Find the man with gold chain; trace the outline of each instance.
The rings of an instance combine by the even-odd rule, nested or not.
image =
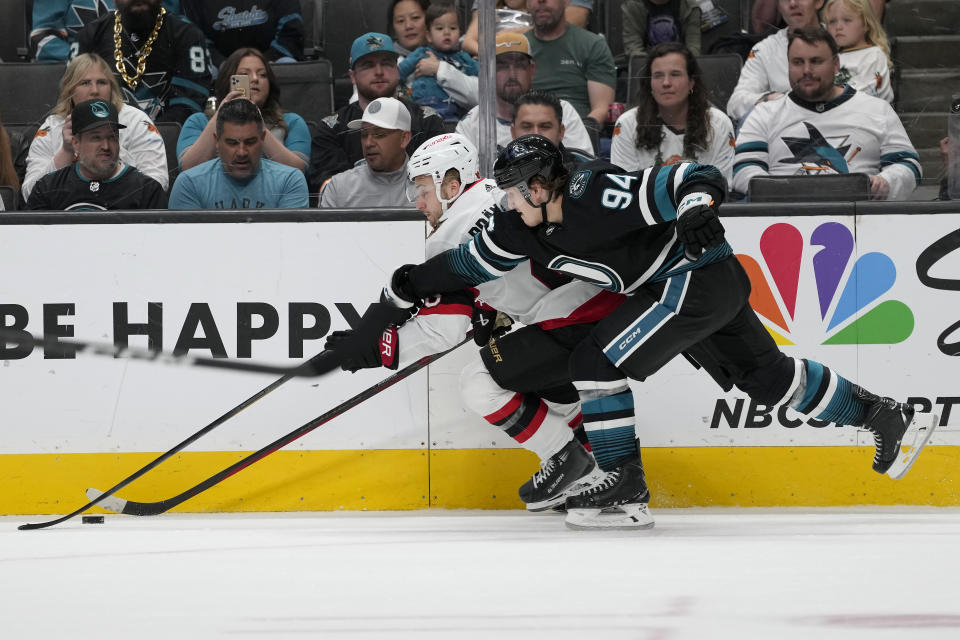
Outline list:
[[[77,36],[79,53],[96,53],[111,63],[127,102],[139,107],[156,121],[174,121],[181,124],[192,114],[201,111],[209,94],[212,81],[204,36],[196,26],[175,15],[168,13],[161,5],[161,0],[116,0],[116,10],[108,13],[83,28]]]

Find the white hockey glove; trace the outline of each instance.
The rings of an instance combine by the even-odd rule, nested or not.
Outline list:
[[[718,213],[713,196],[704,192],[693,192],[684,196],[677,209],[677,217],[676,228],[678,240],[684,245],[684,253],[688,260],[696,261],[704,250],[720,245],[724,240],[725,230],[718,217]]]
[[[415,306],[420,306],[423,301],[410,291],[409,272],[417,265],[407,264],[395,270],[390,280],[383,290],[380,298],[381,302],[389,304],[400,309],[410,309]]]

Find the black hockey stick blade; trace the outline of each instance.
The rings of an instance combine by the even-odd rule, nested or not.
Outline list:
[[[242,402],[149,463],[104,492],[90,489],[86,492],[89,502],[71,513],[49,521],[23,524],[18,527],[19,530],[32,530],[45,528],[62,523],[86,511],[99,503],[105,502],[99,506],[115,512],[117,510],[106,505],[115,504],[116,498],[111,498],[112,494],[125,487],[180,451],[271,393],[296,376],[287,373]],[[325,369],[331,361],[337,361],[332,351],[323,351],[302,365]]]
[[[237,359],[199,357],[147,349],[141,349],[105,343],[30,334],[22,331],[0,328],[0,340],[20,345],[25,343],[34,346],[42,346],[48,356],[54,354],[70,357],[75,353],[86,353],[115,358],[124,358],[149,361],[172,365],[205,367],[246,372],[298,377],[317,377],[337,367],[339,363],[331,363],[329,368],[325,369],[312,361],[293,367],[242,361]]]
[[[180,494],[167,499],[155,502],[138,502],[114,496],[106,499],[107,494],[91,488],[86,492],[90,499],[103,500],[100,504],[104,508],[117,513],[140,516],[159,515],[194,497],[305,435],[423,368],[473,339],[471,331],[463,342],[445,351],[426,356],[370,387],[296,429]]]

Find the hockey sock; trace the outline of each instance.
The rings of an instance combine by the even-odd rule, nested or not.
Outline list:
[[[815,361],[803,359],[795,360],[798,370],[796,385],[789,398],[789,405],[804,415],[812,416],[819,420],[834,422],[845,425],[862,425],[867,407],[864,402],[856,397],[853,384],[827,367]]]
[[[590,443],[595,459],[602,470],[607,471],[615,470],[624,459],[636,457],[639,453],[636,440],[633,395],[626,378],[612,381],[573,381],[580,394],[584,428]]]
[[[572,434],[560,415],[550,409],[545,402],[536,395],[516,393],[503,405],[498,410],[484,416],[487,421],[500,428],[509,436],[525,448],[537,454],[541,460],[546,460],[565,446],[572,438]]]
[[[573,435],[588,452],[592,450],[583,426],[583,420],[579,401],[572,403],[560,403],[549,400],[546,400],[547,404],[551,411],[558,413],[561,417],[573,431]]]

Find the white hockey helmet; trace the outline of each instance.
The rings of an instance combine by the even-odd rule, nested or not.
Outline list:
[[[449,203],[461,195],[466,187],[479,179],[477,150],[471,141],[461,134],[449,133],[434,137],[424,143],[413,153],[408,162],[408,176],[411,181],[422,175],[429,175],[434,183],[437,197],[445,213]],[[445,175],[451,168],[459,173],[460,188],[452,198],[444,199],[441,195],[441,188]]]

